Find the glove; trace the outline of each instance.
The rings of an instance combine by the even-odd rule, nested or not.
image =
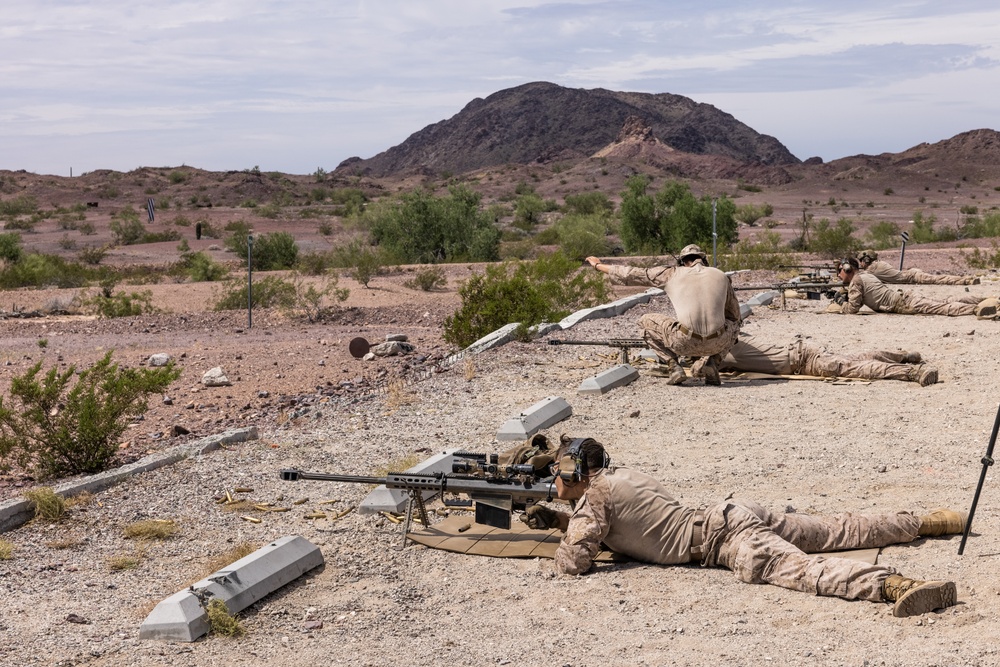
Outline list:
[[[540,505],[533,505],[527,509],[525,513],[520,516],[520,520],[532,529],[539,530],[545,530],[559,527],[559,512]]]
[[[830,303],[825,311],[827,313],[842,313],[843,309],[842,304],[836,303]]]
[[[846,291],[842,290],[838,290],[835,295],[834,300],[837,304],[842,305],[847,302],[848,298]]]

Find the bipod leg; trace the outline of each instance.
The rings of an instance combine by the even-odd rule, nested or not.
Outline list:
[[[620,363],[623,365],[628,365],[630,362],[630,358],[629,351],[627,347],[622,347],[620,355]]]
[[[409,497],[407,502],[406,519],[404,525],[402,542],[400,546],[400,550],[404,549],[408,538],[407,537],[412,521],[414,511],[418,511],[423,526],[429,526],[429,519],[421,490],[412,489],[409,493]]]
[[[970,533],[973,518],[989,467],[994,464],[993,455],[994,448],[1000,429],[1000,407],[998,410],[988,446],[985,455],[981,460],[983,466],[980,477],[968,515],[964,532],[960,544],[958,552],[959,556],[963,554],[967,539]]]

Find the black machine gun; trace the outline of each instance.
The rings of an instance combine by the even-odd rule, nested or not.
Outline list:
[[[616,339],[596,340],[591,341],[583,340],[564,340],[552,339],[548,340],[548,345],[594,345],[619,348],[620,352],[620,359],[622,364],[626,364],[630,363],[630,349],[642,349],[649,346],[643,339],[615,338]]]
[[[530,464],[504,464],[499,462],[496,454],[455,453],[452,463],[452,473],[421,473],[389,472],[383,477],[329,474],[289,469],[281,469],[281,479],[285,481],[310,480],[381,485],[391,489],[405,490],[409,497],[404,539],[415,509],[424,526],[429,525],[424,495],[429,492],[441,495],[445,503],[455,505],[443,498],[445,494],[463,494],[475,503],[475,522],[503,529],[510,529],[512,511],[523,511],[540,501],[552,501],[556,496],[554,478],[548,474],[547,465],[541,472]]]

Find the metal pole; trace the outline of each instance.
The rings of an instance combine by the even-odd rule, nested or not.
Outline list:
[[[966,542],[971,530],[971,525],[988,469],[994,462],[992,456],[994,448],[1000,428],[1000,409],[999,407],[985,456],[981,460],[983,467],[966,522],[965,528],[958,552],[959,556],[963,554]]]
[[[716,221],[717,199],[713,199],[712,206],[712,218],[713,240],[713,267],[717,267],[717,232]]]
[[[903,265],[905,253],[906,245],[909,239],[909,234],[905,231],[901,233],[902,245],[901,249],[899,267],[899,271],[903,271]]]
[[[248,260],[248,329],[252,329],[252,235],[248,235],[247,240],[248,250],[247,262]]]

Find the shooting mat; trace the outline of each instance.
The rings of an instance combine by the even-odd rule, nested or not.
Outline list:
[[[562,534],[556,529],[544,531],[531,529],[518,520],[512,521],[511,529],[505,530],[475,523],[470,516],[453,515],[428,527],[419,527],[407,533],[410,540],[430,548],[441,549],[458,553],[496,557],[553,558]],[[848,558],[872,564],[876,563],[880,548],[827,553],[828,557]],[[602,549],[594,560],[601,562],[621,562],[630,561],[628,557]]]

